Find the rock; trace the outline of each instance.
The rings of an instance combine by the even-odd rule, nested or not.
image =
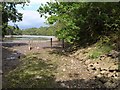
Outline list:
[[[30,50],[32,50],[32,47],[30,46],[27,48]]]
[[[106,55],[100,55],[99,60],[104,60],[106,57]]]
[[[89,59],[85,61],[86,66],[87,65],[91,63],[91,60]]]
[[[99,74],[96,76],[99,78],[103,77],[103,75]]]
[[[88,47],[90,48],[87,49],[88,51],[92,49],[93,48]]]
[[[74,61],[75,60],[71,59],[71,63],[74,63]]]
[[[17,58],[13,56],[9,56],[11,57],[6,58],[6,60],[16,60]]]
[[[119,52],[114,50],[113,50],[108,54],[106,55],[109,57],[115,58],[119,56]]]
[[[103,84],[107,82],[108,80],[108,78],[107,78],[103,76],[99,78],[99,82],[100,80]]]
[[[107,56],[105,55],[100,55],[100,58],[105,57]]]
[[[98,70],[94,72],[94,75],[96,75],[100,74],[100,70],[99,72]]]
[[[2,70],[0,70],[0,75],[3,74]]]
[[[91,71],[90,72],[94,70],[95,68],[94,69],[93,64],[89,64],[87,69],[89,70],[87,71]]]
[[[93,67],[93,64],[91,63],[87,65],[89,66],[87,67]]]
[[[64,87],[66,86],[65,83],[61,83],[61,86]]]
[[[118,65],[115,65],[115,64],[108,69],[110,70],[118,70]]]
[[[118,77],[119,77],[119,75],[116,71],[115,76]]]
[[[105,65],[101,65],[100,69],[101,67],[101,70],[109,70],[109,66]]]
[[[109,72],[108,75],[108,77],[111,77],[115,74],[110,72]]]
[[[13,49],[13,52],[16,52],[17,50],[18,49]]]
[[[112,73],[114,74],[110,77],[114,77],[116,79],[120,78],[119,77],[118,73]]]
[[[104,82],[105,87],[110,88],[114,88],[118,85],[116,83],[112,83],[109,81],[105,83]]]
[[[96,62],[96,64],[95,62],[93,66],[97,69],[101,67],[100,66],[98,62]]]
[[[36,47],[36,49],[40,49],[40,47]]]
[[[41,79],[43,77],[39,76],[36,76],[35,79]]]
[[[62,71],[66,71],[65,67]]]
[[[102,71],[99,73],[103,74],[108,73],[106,71]]]

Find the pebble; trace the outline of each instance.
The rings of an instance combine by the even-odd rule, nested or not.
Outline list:
[[[5,59],[9,60],[15,60],[17,58],[15,57],[9,57]]]
[[[91,60],[89,59],[85,61],[86,66],[87,65],[91,63]]]
[[[2,70],[0,70],[0,75],[3,74]]]
[[[66,71],[65,67],[63,70],[64,71]]]

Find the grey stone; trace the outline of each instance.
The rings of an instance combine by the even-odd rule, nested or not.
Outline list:
[[[114,74],[115,73],[109,72],[108,75],[108,77],[112,77]]]
[[[113,50],[108,54],[106,55],[113,58],[115,58],[119,56],[119,52],[114,50]]]
[[[109,82],[104,83],[104,85],[108,88],[113,88],[117,87],[117,83],[112,83],[108,81]]]
[[[0,75],[3,74],[2,70],[0,70]]]
[[[104,75],[98,74],[97,77],[100,78]]]

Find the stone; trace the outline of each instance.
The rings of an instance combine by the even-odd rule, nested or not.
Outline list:
[[[2,70],[0,70],[0,75],[3,74]]]
[[[88,67],[88,69],[87,67],[88,71],[95,71],[93,69],[95,68],[93,67]]]
[[[94,72],[94,75],[96,75],[100,74],[100,70],[99,72],[98,70]]]
[[[111,77],[115,74],[110,72],[109,72],[108,75],[108,77]]]
[[[109,70],[109,66],[105,65],[101,65],[100,68],[101,66],[101,70]]]
[[[74,63],[74,61],[75,60],[71,59],[71,63]]]
[[[103,76],[99,78],[99,81],[103,83],[103,84],[107,82],[108,80],[108,78],[107,78]]]
[[[110,70],[118,70],[118,65],[114,65],[116,64],[112,65],[109,69]]]
[[[116,83],[112,83],[109,81],[105,83],[104,82],[105,87],[110,88],[114,88],[118,85]]]
[[[6,60],[16,60],[17,58],[13,56],[6,58]]]
[[[27,48],[30,50],[32,50],[32,47],[30,46]]]
[[[93,66],[97,69],[101,67],[100,66],[98,62],[96,62],[96,64],[95,62]]]
[[[89,59],[85,61],[86,66],[87,65],[91,63],[91,60]]]
[[[89,46],[88,51],[92,49],[92,47],[91,49]]]
[[[93,67],[93,64],[91,63],[87,65],[89,66],[87,67]]]
[[[119,75],[116,71],[115,76],[118,77],[119,77]]]
[[[106,55],[113,58],[115,58],[119,56],[119,52],[114,50],[113,50],[108,54]]]
[[[102,71],[99,73],[104,74],[106,73],[106,71]]]
[[[35,79],[41,79],[43,77],[39,76],[36,76]]]
[[[97,77],[100,78],[104,75],[98,74]]]
[[[36,49],[40,49],[40,47],[36,47]]]
[[[61,83],[61,86],[64,87],[66,86],[65,83]]]
[[[62,71],[66,71],[65,67]]]

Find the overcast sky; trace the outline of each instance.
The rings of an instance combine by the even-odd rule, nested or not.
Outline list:
[[[41,3],[44,4],[47,2],[51,1],[49,0],[30,0],[30,1],[29,5],[24,7],[24,9],[20,8],[23,6],[21,5],[17,5],[18,12],[22,13],[23,15],[23,20],[19,22],[16,22],[16,23],[19,27],[21,29],[31,28],[34,27],[38,28],[42,26],[47,26],[44,22],[46,21],[45,18],[42,17],[41,19],[39,12],[38,14],[37,10],[41,4]],[[10,23],[8,24],[13,26],[14,24],[12,22],[8,22]]]

